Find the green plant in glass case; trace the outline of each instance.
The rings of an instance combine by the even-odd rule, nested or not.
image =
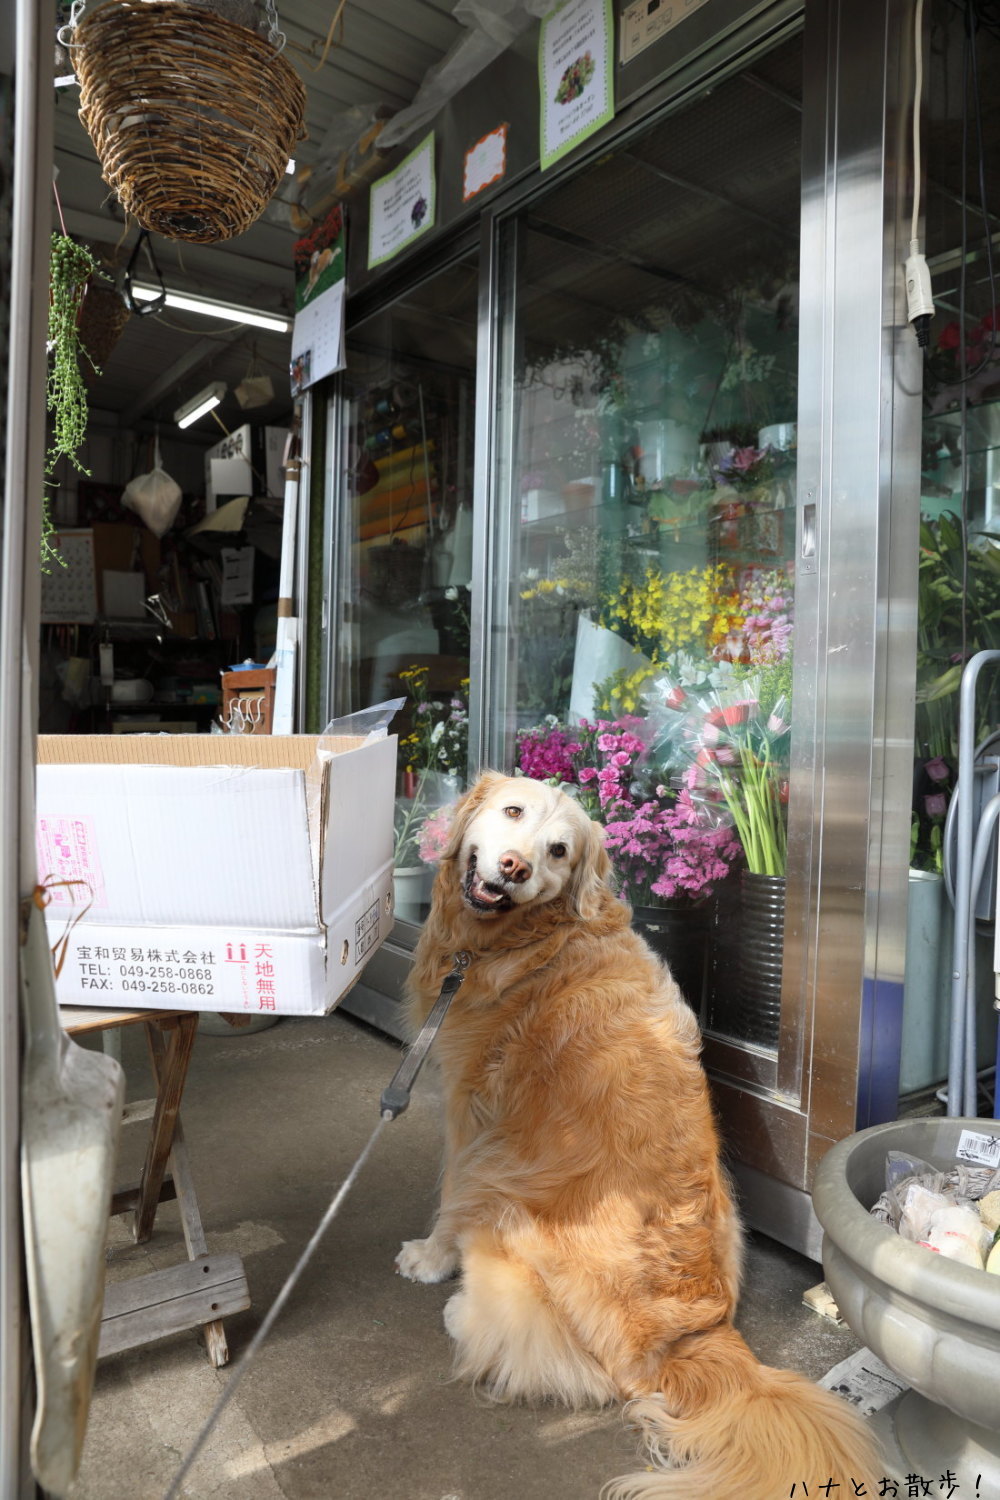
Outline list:
[[[973,544],[967,539],[959,516],[947,511],[938,518],[921,522],[918,586],[918,638],[916,708],[916,739],[918,756],[928,758],[953,758],[957,751],[959,689],[965,662],[975,651],[1000,648],[1000,549],[994,536],[984,535]]]

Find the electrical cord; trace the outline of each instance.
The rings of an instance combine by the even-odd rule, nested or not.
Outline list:
[[[921,152],[920,109],[923,81],[923,0],[916,0],[914,23],[914,92],[912,116],[913,201],[911,223],[911,245],[918,240],[921,191]]]
[[[923,0],[916,0],[914,15],[914,83],[912,117],[912,145],[913,197],[909,251],[905,264],[905,277],[908,319],[913,326],[918,345],[923,349],[929,346],[930,324],[934,311],[931,279],[925,256],[919,249],[919,220],[921,201],[921,148],[920,111],[923,88]]]

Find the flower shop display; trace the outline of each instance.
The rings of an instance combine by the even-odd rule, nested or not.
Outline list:
[[[592,622],[580,616],[571,710],[579,718],[633,711],[645,686],[655,675],[657,667],[699,660],[708,671],[722,645],[743,619],[738,612],[739,598],[730,569],[718,565],[671,572],[656,563],[648,563],[638,578],[623,577]]]
[[[446,787],[435,773],[427,773],[427,779],[421,778],[413,797],[397,799],[396,836],[396,867],[394,871],[395,911],[399,919],[420,922],[430,901],[437,866],[447,845],[452,814],[460,790],[457,777],[452,787]],[[452,793],[449,801],[436,804],[433,799],[447,790]]]
[[[574,647],[584,599],[572,580],[560,572],[553,577],[540,575],[537,569],[528,569],[522,575],[515,603],[519,669],[519,707],[528,719],[537,719],[551,705],[567,706],[571,699],[576,657]]]
[[[963,352],[960,324],[955,320],[942,325],[937,334],[934,348],[925,364],[925,392],[929,414],[933,415],[958,406],[964,382],[966,402],[971,403],[994,399],[1000,396],[1000,306],[983,314],[977,323],[968,328]]]
[[[616,593],[600,608],[599,623],[621,637],[655,664],[666,662],[677,652],[695,648],[710,652],[724,638],[730,627],[730,615],[738,601],[728,570],[717,565],[680,572],[666,571],[657,564],[649,564],[639,579],[623,578]]]
[[[402,786],[396,799],[394,855],[397,917],[418,922],[425,913],[433,880],[433,870],[426,861],[426,827],[438,810],[457,799],[465,783],[468,754],[468,679],[462,680],[461,691],[450,694],[445,702],[432,696],[429,689],[429,668],[413,663],[398,674],[411,701],[411,728],[398,744]]]
[[[760,1045],[775,1046],[779,1028],[787,843],[788,759],[791,725],[790,702],[785,694],[768,703],[768,677],[762,674],[736,681],[729,691],[692,698],[667,678],[656,684],[665,709],[678,716],[672,731],[690,759],[684,778],[688,789],[719,800],[729,812],[746,861],[740,876],[740,911],[735,986],[720,988],[716,996],[720,1008],[719,1021],[729,1033]],[[782,680],[780,669],[770,673],[770,682]]]
[[[787,847],[786,808],[788,797],[788,770],[787,747],[791,726],[787,701],[782,699],[764,719],[756,686],[752,683],[741,684],[742,695],[720,700],[703,711],[694,763],[687,776],[688,786],[712,790],[722,798],[733,819],[750,873],[769,876],[784,876]]]
[[[468,677],[462,680],[459,691],[451,693],[446,703],[434,697],[429,690],[429,668],[423,665],[413,664],[400,671],[398,675],[412,704],[412,727],[399,743],[400,763],[405,773],[412,775],[419,771],[433,771],[464,778],[467,771],[468,747]]]
[[[450,802],[437,808],[425,817],[418,835],[418,851],[421,859],[425,864],[434,865],[440,862],[448,843],[455,803]]]
[[[665,768],[650,762],[650,721],[636,717],[582,724],[571,729],[553,718],[518,737],[518,771],[523,774],[564,785],[605,828],[605,843],[623,894],[648,938],[667,960],[684,994],[696,1009],[700,1008],[707,963],[708,914],[706,904],[717,884],[726,878],[741,849],[728,820],[715,809],[699,802],[688,789],[672,790],[665,782]]]
[[[941,838],[957,760],[959,692],[964,663],[979,649],[1000,649],[1000,549],[990,534],[969,538],[960,516],[948,511],[920,522],[914,775],[910,868],[934,872],[941,870]],[[1000,683],[988,679],[977,702],[976,743],[980,743],[995,726],[1000,709]]]

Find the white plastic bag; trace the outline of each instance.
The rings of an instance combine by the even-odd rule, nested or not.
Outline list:
[[[158,539],[167,532],[176,520],[182,500],[182,489],[161,467],[161,457],[157,438],[154,450],[154,468],[148,473],[132,479],[125,488],[122,498],[123,505],[135,511]]]

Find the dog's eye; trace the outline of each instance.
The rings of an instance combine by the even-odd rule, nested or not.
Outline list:
[[[550,846],[550,854],[557,859],[562,858],[566,855],[567,851],[565,844],[556,842]]]
[[[515,820],[521,817],[523,809],[516,805],[509,805],[503,808],[504,815]]]

